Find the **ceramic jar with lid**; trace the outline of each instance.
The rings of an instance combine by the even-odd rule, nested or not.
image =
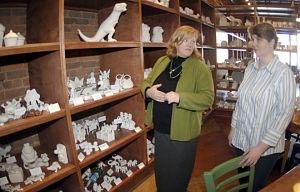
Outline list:
[[[17,34],[18,38],[17,39],[17,44],[15,45],[19,46],[24,45],[25,39],[25,38],[19,31]]]
[[[4,43],[6,47],[12,46],[16,46],[17,44],[18,35],[11,30],[9,30],[11,31],[4,36]]]

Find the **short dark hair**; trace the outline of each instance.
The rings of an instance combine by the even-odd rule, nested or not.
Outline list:
[[[274,39],[274,49],[275,49],[277,45],[278,39],[276,32],[276,31],[273,26],[269,23],[260,23],[254,26],[249,28],[249,36],[256,35],[261,38],[265,39],[269,42]]]

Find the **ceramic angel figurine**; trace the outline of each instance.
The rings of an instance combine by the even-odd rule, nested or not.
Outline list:
[[[108,71],[104,71],[106,70],[102,71],[100,69],[99,82],[98,80],[99,90],[108,90],[110,87],[109,74],[110,76],[110,68]]]
[[[99,27],[97,32],[96,33],[93,37],[89,37],[85,36],[78,28],[78,32],[80,36],[84,41],[89,42],[93,42],[104,41],[104,36],[105,38],[108,34],[108,40],[109,42],[113,41],[117,41],[111,37],[115,34],[115,27],[118,22],[121,13],[127,10],[127,4],[125,3],[116,3],[114,7],[112,12],[102,23]]]

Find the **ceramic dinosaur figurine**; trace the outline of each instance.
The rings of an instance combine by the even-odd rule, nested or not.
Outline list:
[[[127,4],[125,3],[116,3],[114,7],[112,13],[102,22],[97,31],[94,37],[88,37],[86,36],[78,29],[79,36],[85,41],[88,42],[92,42],[105,41],[104,38],[105,37],[108,35],[108,41],[117,41],[111,37],[114,35],[115,31],[114,27],[118,22],[120,16],[122,12],[126,11]]]

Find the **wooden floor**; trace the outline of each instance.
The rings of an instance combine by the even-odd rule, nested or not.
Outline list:
[[[233,149],[228,146],[227,136],[230,128],[230,118],[222,118],[213,116],[207,120],[203,125],[200,137],[195,165],[192,177],[188,188],[188,192],[206,192],[205,188],[204,181],[202,176],[204,171],[209,170],[218,164],[223,162],[235,156],[234,155]],[[155,181],[155,177],[153,173],[151,176],[144,181],[141,185],[136,188],[133,192],[156,192]],[[279,168],[275,168],[271,177],[270,182],[276,179],[280,176],[279,172]]]

